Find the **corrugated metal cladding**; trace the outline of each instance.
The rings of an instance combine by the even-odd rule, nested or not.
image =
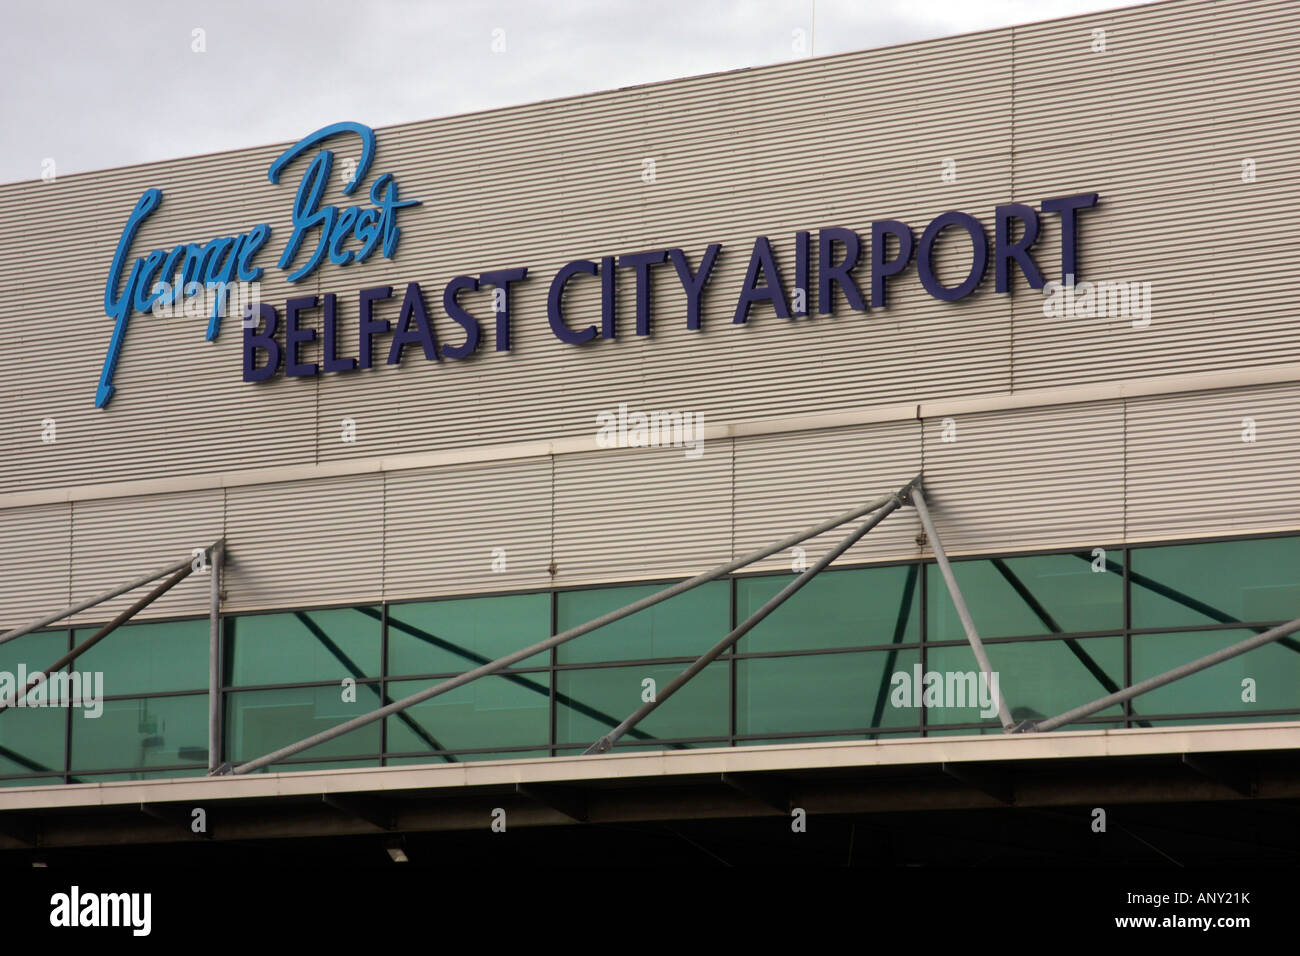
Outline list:
[[[403,213],[398,257],[320,271],[296,287],[276,267],[302,162],[274,187],[265,172],[284,144],[0,187],[0,475],[5,493],[67,492],[68,502],[0,508],[0,619],[12,624],[119,583],[226,535],[230,550],[226,609],[251,610],[676,576],[701,570],[899,486],[924,466],[939,527],[954,554],[1300,528],[1294,472],[1299,385],[963,413],[960,402],[1037,390],[1300,362],[1293,304],[1300,293],[1300,128],[1300,5],[1284,0],[1179,0],[1051,22],[384,128],[371,176],[394,172],[404,196],[424,203]],[[243,384],[238,321],[204,342],[205,318],[134,318],[106,410],[92,404],[113,323],[103,313],[104,282],[123,224],[142,191],[155,185],[166,200],[137,236],[132,255],[272,224],[262,299],[337,292],[344,354],[355,354],[358,289],[421,281],[440,342],[461,341],[440,296],[449,278],[527,265],[531,277],[514,288],[511,352],[496,351],[491,321],[472,360],[429,362],[413,348],[399,367]],[[1103,204],[1082,215],[1080,254],[1085,278],[1152,282],[1152,320],[1044,318],[1041,297],[1021,280],[1014,296],[994,294],[992,276],[968,299],[946,304],[923,293],[913,269],[892,285],[889,309],[786,321],[759,305],[746,326],[731,320],[754,236],[771,237],[788,288],[794,284],[794,233],[896,217],[921,230],[936,214],[959,208],[991,225],[995,205],[1094,191]],[[724,243],[698,332],[685,328],[686,299],[670,265],[654,270],[654,336],[634,336],[633,280],[619,278],[619,337],[576,348],[557,341],[545,320],[549,280],[564,262],[680,246],[696,264],[709,242]],[[694,412],[711,428],[788,416],[826,416],[924,403],[937,414],[781,433],[712,432],[698,458],[679,448],[545,452],[546,440],[593,437],[599,412],[631,409]],[[920,554],[914,512],[892,517],[849,553],[853,560],[895,560]],[[472,450],[527,441],[540,449],[493,461],[403,469],[369,462],[401,454]],[[213,474],[352,462],[358,473],[317,480],[245,479],[199,485]],[[208,579],[195,575],[145,615],[203,613]],[[580,279],[565,298],[572,325],[598,321],[599,283]],[[177,478],[164,493],[95,498],[95,485]],[[1046,215],[1038,255],[1050,277],[1059,274],[1057,219]],[[965,268],[966,242],[943,243],[939,273],[951,284]],[[469,311],[491,320],[491,291],[461,295]],[[805,546],[811,561],[839,536],[834,532]],[[1256,419],[1256,441],[1242,442],[1243,417]],[[342,419],[355,420],[356,441],[343,441]],[[790,567],[788,552],[756,567]],[[397,300],[377,312],[395,320]]]

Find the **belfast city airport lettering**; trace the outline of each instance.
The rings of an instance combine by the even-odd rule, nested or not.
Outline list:
[[[1059,216],[1061,275],[1080,275],[1077,251],[1081,214],[1098,203],[1097,192],[1046,198],[1035,206],[1017,202],[994,207],[991,242],[985,223],[963,211],[944,211],[919,231],[895,218],[872,221],[868,235],[841,226],[794,233],[794,275],[782,276],[769,237],[760,236],[736,251],[749,261],[744,278],[727,300],[733,324],[746,323],[757,305],[784,319],[832,314],[841,299],[854,311],[888,308],[890,285],[912,265],[926,293],[945,302],[960,300],[978,289],[992,265],[996,293],[1008,293],[1016,269],[1033,289],[1043,289],[1042,249],[1035,250],[1043,215]],[[515,285],[536,280],[526,265],[455,277],[432,285],[426,280],[289,298],[280,305],[256,301],[242,315],[243,380],[256,383],[280,375],[308,376],[399,364],[417,349],[427,361],[465,361],[479,350],[488,328],[495,351],[510,351]],[[374,156],[375,133],[359,123],[338,123],[311,134],[281,154],[267,170],[274,185],[287,165],[316,147],[293,199],[290,235],[276,263],[292,284],[312,274],[326,260],[341,267],[368,260],[377,251],[390,260],[398,250],[401,211],[421,201],[399,198],[397,179],[387,172],[371,184],[368,207],[324,205],[335,154],[322,145],[335,136],[352,133],[362,138],[362,157],[341,191],[348,196],[364,181]],[[237,236],[153,250],[125,267],[136,232],[161,203],[161,190],[150,189],[141,197],[123,229],[105,288],[105,312],[116,321],[95,403],[105,407],[114,393],[112,378],[132,314],[169,306],[212,287],[259,280],[264,268],[255,262],[271,237],[270,225],[260,224]],[[618,275],[629,275],[634,285],[635,335],[653,334],[652,269],[673,270],[686,296],[686,328],[699,330],[705,292],[724,247],[713,242],[694,260],[681,247],[572,260],[548,277],[547,321],[554,336],[573,347],[616,336]],[[935,269],[936,244],[947,229],[968,236],[972,255],[964,276],[955,284],[942,283]],[[599,324],[566,313],[565,292],[581,282],[600,290]],[[459,301],[463,292],[493,289],[491,313],[476,317]],[[218,295],[212,306],[206,338],[219,336],[225,300]],[[353,311],[358,337],[345,343],[339,333],[344,309]],[[305,360],[304,347],[319,340],[319,362]],[[449,324],[434,321],[438,300]],[[811,254],[817,243],[816,276]]]

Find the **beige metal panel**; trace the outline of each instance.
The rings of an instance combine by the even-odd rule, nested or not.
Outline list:
[[[1001,552],[1063,547],[1091,547],[1117,543],[1123,537],[1124,411],[1121,401],[1095,404],[988,414],[959,415],[951,419],[926,419],[924,425],[925,485],[937,529],[946,550],[953,553]]]
[[[119,235],[139,196],[152,185],[163,188],[164,202],[139,231],[126,267],[152,249],[237,234],[261,222],[273,222],[272,247],[284,240],[285,196],[265,182],[265,168],[279,147],[262,148],[59,178],[55,183],[7,186],[8,198],[22,204],[27,240],[0,252],[0,378],[18,383],[10,414],[36,437],[42,418],[56,419],[58,441],[50,446],[24,441],[0,465],[0,472],[9,483],[66,485],[152,475],[194,474],[228,467],[313,461],[315,385],[289,381],[273,398],[242,381],[240,319],[227,317],[217,342],[204,341],[207,317],[132,317],[114,380],[118,391],[107,409],[94,408],[95,390],[114,325],[104,313],[104,289]],[[23,299],[57,300],[58,326],[33,321],[33,307]],[[284,298],[278,270],[268,270],[262,286],[263,298]],[[271,265],[270,253],[258,261]]]
[[[230,611],[351,604],[380,601],[382,595],[383,553],[383,475],[372,476],[233,488],[226,491],[226,520],[228,556],[224,586],[228,596],[222,609]]]
[[[1300,182],[1294,161],[1300,140],[1293,121],[1300,89],[1300,7],[1291,2],[1158,3],[1015,29],[1015,85],[1016,193],[1023,200],[1088,190],[1101,193],[1101,206],[1084,214],[1081,254],[1084,278],[1152,282],[1153,309],[1149,326],[1135,329],[1129,319],[1049,319],[1042,315],[1043,298],[1020,285],[1014,319],[1014,381],[1017,389],[1160,374],[1290,362],[1300,356],[1288,303],[1300,292],[1300,227],[1288,213]],[[1060,240],[1053,216],[1039,246],[1051,251]],[[1092,29],[1106,29],[1107,51],[1091,53]],[[1242,182],[1242,159],[1256,162],[1256,181]],[[1055,260],[1049,274],[1060,276]]]
[[[1127,538],[1134,540],[1200,537],[1217,534],[1300,529],[1300,481],[1296,469],[1296,448],[1300,446],[1300,386],[1291,385],[1129,401],[1127,408],[1126,440],[1127,450],[1126,494]],[[1246,442],[1248,418],[1254,421],[1256,441]]]
[[[0,628],[6,629],[25,624],[70,605],[73,600],[69,570],[71,550],[71,507],[65,504],[52,504],[19,509],[10,509],[0,512],[0,607]],[[86,593],[74,595],[78,601],[93,595]]]
[[[399,257],[341,269],[327,265],[303,287],[289,287],[273,264],[288,235],[288,213],[301,163],[276,187],[264,175],[279,145],[0,188],[0,208],[22,208],[24,228],[0,234],[0,389],[11,447],[0,468],[11,487],[53,486],[344,459],[585,434],[595,414],[620,403],[699,412],[716,421],[1001,393],[1009,390],[1296,359],[1282,304],[1297,278],[1295,228],[1282,214],[1296,185],[1292,156],[1299,10],[1292,3],[1199,2],[1172,3],[407,124],[381,131],[374,173],[395,172],[404,195],[423,204],[403,212]],[[143,188],[163,186],[167,199],[138,239],[135,251],[272,224],[262,297],[280,306],[289,294],[339,293],[345,355],[354,351],[357,289],[420,280],[441,341],[460,339],[441,306],[441,287],[452,276],[526,264],[533,272],[516,294],[512,352],[495,352],[488,322],[480,352],[467,362],[426,362],[415,349],[399,367],[382,366],[387,337],[377,339],[381,367],[352,374],[244,385],[238,331],[206,344],[201,319],[135,320],[118,373],[119,393],[107,411],[90,406],[111,328],[101,306],[103,283],[122,223]],[[1097,275],[1158,279],[1157,318],[1141,333],[1044,324],[1034,295],[1010,299],[985,288],[958,304],[940,303],[921,292],[914,269],[894,284],[890,309],[786,322],[761,305],[743,328],[730,321],[752,238],[768,234],[791,286],[794,231],[832,225],[868,230],[873,218],[902,218],[919,230],[942,210],[963,208],[991,224],[994,204],[1100,188],[1106,206],[1085,217],[1083,259]],[[684,297],[669,266],[656,268],[657,334],[641,341],[631,334],[632,282],[620,280],[620,339],[577,348],[556,341],[544,320],[547,285],[556,268],[568,260],[681,245],[694,259],[713,241],[725,243],[698,333],[683,328]],[[59,347],[28,316],[30,294],[60,293]],[[1261,156],[1260,179],[1246,191],[1230,186],[1235,164],[1246,150]],[[571,316],[586,324],[595,305],[595,282],[574,286]],[[32,443],[44,416],[58,420],[61,440],[49,448]],[[1085,52],[1097,17],[1110,32],[1106,55]],[[492,318],[487,291],[463,297],[472,313]],[[1261,236],[1269,236],[1280,257],[1264,266],[1254,257]],[[1203,286],[1211,260],[1224,285],[1217,300]],[[358,421],[357,442],[338,439],[344,417]],[[940,162],[957,160],[957,182],[941,182]],[[656,182],[641,179],[645,158],[656,161]],[[1059,241],[1048,226],[1040,248]],[[355,147],[337,140],[341,160]]]
[[[707,441],[699,458],[687,458],[683,448],[627,448],[558,457],[555,462],[555,582],[557,586],[661,577],[686,577],[728,561],[732,548],[733,501],[731,491],[733,461],[731,440]]]
[[[385,476],[384,597],[395,600],[482,591],[499,591],[544,588],[550,585],[552,465],[549,458],[437,468]]]
[[[224,493],[218,489],[186,493],[77,502],[72,505],[72,591],[78,598],[93,595],[190,556],[194,549],[207,548],[223,534]],[[210,576],[205,572],[193,573],[137,615],[137,620],[208,614],[210,606]],[[70,620],[75,624],[102,623],[115,617],[163,581],[159,580],[78,614]]]
[[[921,471],[921,422],[909,422],[856,427],[784,436],[769,436],[736,440],[735,509],[735,552],[737,557],[878,497],[894,491]],[[914,509],[904,508],[890,516],[840,558],[840,562],[864,562],[914,557],[920,553],[915,538],[920,529]],[[856,520],[801,544],[810,565],[862,522]],[[748,567],[753,570],[790,569],[794,558],[787,550]]]
[[[886,312],[818,318],[796,328],[760,304],[746,327],[731,320],[755,235],[771,237],[788,287],[794,285],[794,231],[830,225],[868,230],[872,218],[902,216],[920,225],[947,208],[970,207],[987,214],[1009,185],[1009,84],[1003,74],[1010,38],[988,35],[926,52],[946,57],[943,75],[917,70],[919,49],[882,51],[677,82],[401,127],[383,134],[381,156],[402,169],[407,190],[426,202],[410,213],[399,260],[364,266],[365,285],[424,280],[440,338],[461,339],[441,309],[440,286],[457,273],[526,263],[531,278],[516,289],[513,352],[494,352],[486,322],[484,345],[471,361],[431,363],[409,352],[401,367],[321,378],[321,458],[327,460],[398,448],[584,434],[596,413],[627,402],[635,407],[699,411],[714,421],[787,413],[791,407],[841,409],[915,396],[922,377],[926,395],[988,393],[1007,388],[1008,305],[989,293],[952,308],[921,294],[913,275],[898,282],[896,307]],[[633,280],[620,269],[619,339],[575,347],[557,341],[545,321],[550,278],[566,261],[680,246],[697,262],[709,242],[725,244],[706,297],[702,331],[685,329],[685,297],[671,265],[654,268],[655,332],[651,339],[633,335]],[[599,282],[585,276],[572,284],[565,303],[575,327],[599,321]],[[339,419],[364,413],[367,437],[351,447],[333,439]],[[955,152],[963,165],[958,184],[940,183],[940,160]],[[892,114],[903,95],[916,111],[916,123],[900,124]],[[472,313],[491,318],[489,297],[464,295]],[[880,86],[880,98],[861,96],[864,74]],[[645,159],[655,161],[655,183],[641,179]],[[797,149],[781,129],[795,130]],[[906,319],[908,338],[895,334]]]

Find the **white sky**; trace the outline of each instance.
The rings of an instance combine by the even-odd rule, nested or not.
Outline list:
[[[6,75],[0,93],[0,182],[39,178],[44,160],[52,157],[60,174],[292,140],[328,123],[348,118],[376,126],[798,58],[794,31],[811,27],[815,5],[815,53],[820,55],[1132,5],[1134,0],[79,0],[77,0],[6,0],[0,52]],[[205,52],[194,52],[193,30],[204,30]],[[505,52],[492,52],[494,31],[504,31]]]

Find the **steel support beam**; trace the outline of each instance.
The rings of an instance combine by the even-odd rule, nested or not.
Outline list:
[[[19,706],[33,688],[50,674],[60,670],[83,654],[139,612],[192,573],[192,564],[187,561],[181,568],[155,589],[120,614],[112,621],[101,628],[83,643],[74,648],[49,667],[32,675],[29,679],[27,687],[16,693],[13,702],[0,702],[0,714],[13,707]]]
[[[672,696],[694,677],[804,586],[814,577],[882,521],[902,505],[901,495],[907,492],[907,485],[900,492],[831,550],[787,585],[744,621],[697,659],[649,701],[643,704],[617,726],[594,742],[584,754],[607,753],[620,738]]]
[[[720,777],[723,784],[767,806],[785,813],[790,813],[792,801],[788,788],[770,774],[766,773],[733,773],[723,772]]]
[[[1200,658],[1084,705],[1072,709],[1055,717],[1035,722],[1027,722],[1017,731],[1022,732],[1044,732],[1051,731],[1119,703],[1148,692],[1257,648],[1276,641],[1300,630],[1300,617]]]
[[[1199,774],[1222,784],[1243,796],[1250,797],[1254,795],[1250,772],[1237,761],[1219,754],[1183,753],[1182,763]]]
[[[401,711],[413,705],[463,686],[481,677],[496,673],[515,663],[564,643],[752,563],[897,501],[898,494],[888,494],[819,524],[662,590],[586,623],[511,653],[472,670],[258,758],[233,767],[230,772],[237,775],[252,772]],[[912,479],[899,494],[905,494],[918,479]]]
[[[99,595],[51,614],[27,625],[12,630],[0,636],[0,645],[55,622],[118,596],[190,565],[192,559],[188,558],[183,561],[166,566],[126,584],[114,588]]]
[[[588,803],[586,794],[577,788],[551,784],[532,784],[516,783],[515,788],[517,793],[558,812],[577,822],[584,823],[588,821]]]
[[[221,721],[221,683],[222,673],[220,648],[221,632],[220,606],[221,602],[221,572],[224,548],[223,542],[219,541],[209,551],[209,561],[211,578],[210,587],[209,683],[208,690],[208,773],[214,772],[220,763]]]
[[[1003,771],[971,763],[959,763],[943,762],[941,766],[942,772],[950,777],[1007,805],[1014,804],[1014,790],[1009,776]]]
[[[206,840],[212,840],[212,833],[206,826],[207,822],[205,818],[205,829],[197,832],[193,830],[193,821],[192,810],[187,810],[184,806],[168,803],[140,803],[139,808],[142,813],[152,818],[174,825],[178,826],[195,837]]]
[[[931,517],[922,490],[918,487],[912,490],[911,500],[918,513],[928,540],[935,554],[936,560],[975,657],[989,687],[996,697],[999,717],[1004,730],[1009,732],[1014,726],[999,682],[995,682],[991,665],[954,575]]]
[[[389,807],[376,798],[344,794],[325,793],[321,795],[322,803],[348,816],[362,820],[383,831],[390,831],[394,829],[393,815]]]

